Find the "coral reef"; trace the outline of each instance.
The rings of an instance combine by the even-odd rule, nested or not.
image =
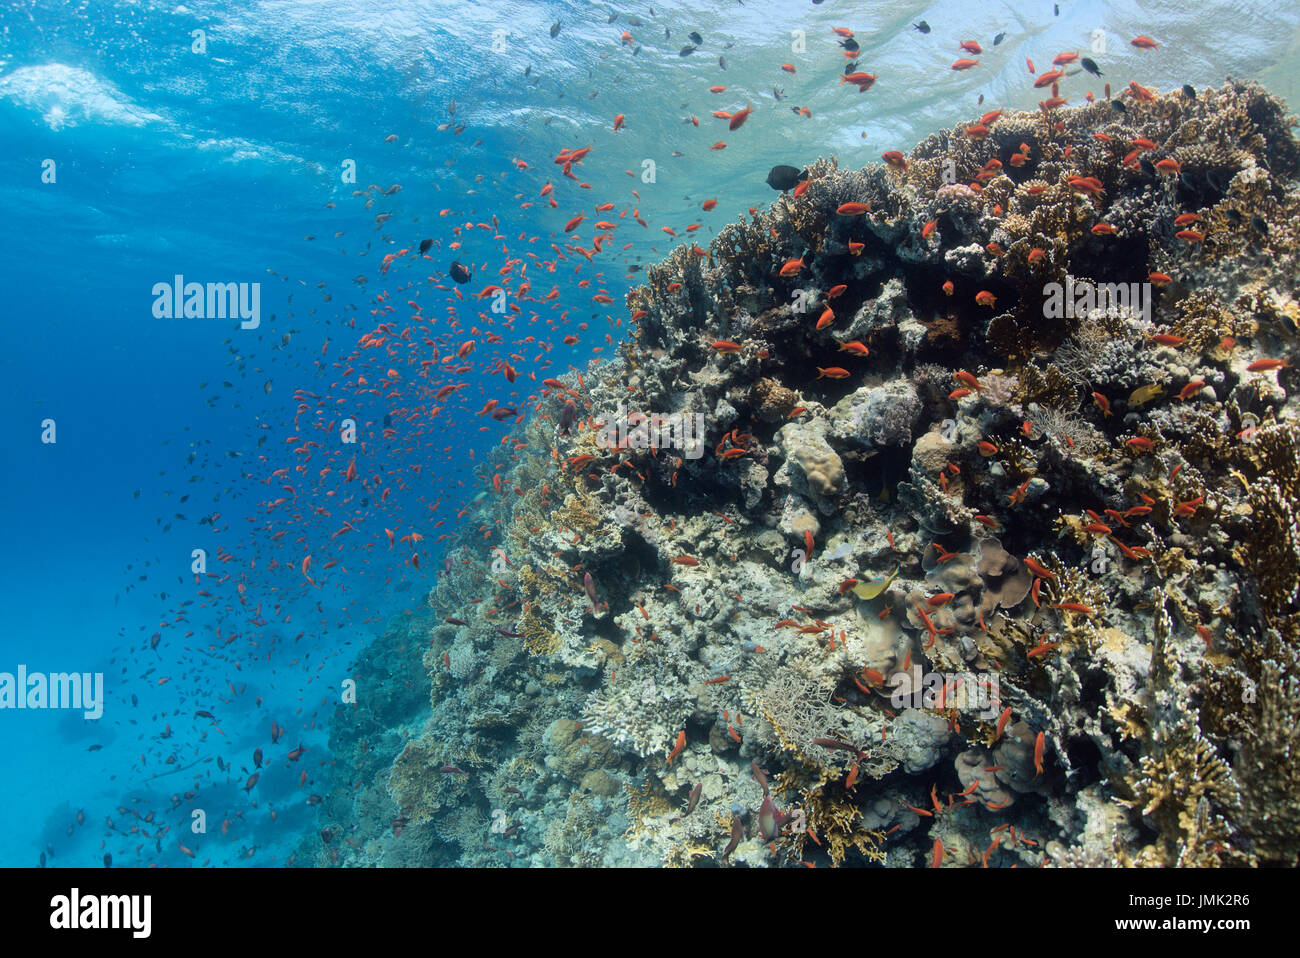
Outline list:
[[[1181,92],[998,118],[983,138],[959,129],[929,136],[899,168],[840,169],[832,159],[810,165],[808,187],[721,231],[704,257],[680,246],[627,297],[636,327],[613,359],[564,376],[481,477],[501,476],[510,488],[481,498],[431,590],[424,634],[378,692],[335,727],[335,746],[355,754],[320,813],[358,843],[319,851],[349,863],[752,866],[928,863],[939,839],[945,865],[1295,865],[1300,854],[1300,784],[1295,771],[1300,720],[1300,374],[1297,349],[1300,151],[1280,102],[1248,82],[1189,96]],[[668,442],[598,443],[595,433],[624,409],[648,414],[704,417],[704,455]],[[417,709],[395,688],[414,654],[430,698]],[[394,640],[370,647],[358,668],[379,683]],[[1200,240],[1176,236],[1175,217],[1196,214]],[[555,429],[567,401],[583,411],[576,430]],[[1157,145],[1147,158],[1124,161],[1137,138]],[[846,200],[870,204],[866,216],[837,215]],[[373,772],[382,785],[353,790]]]

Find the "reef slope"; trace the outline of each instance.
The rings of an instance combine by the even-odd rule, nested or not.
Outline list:
[[[1295,864],[1300,850],[1299,695],[1294,685],[1300,641],[1300,445],[1297,274],[1300,152],[1283,106],[1256,85],[1237,83],[1191,95],[1128,89],[1115,102],[974,121],[925,139],[905,160],[849,171],[819,160],[804,189],[721,231],[707,251],[681,246],[627,297],[636,328],[616,359],[561,378],[480,477],[486,490],[428,595],[429,618],[394,624],[359,662],[359,703],[334,721],[337,775],[306,857],[323,864],[598,865],[718,864],[1177,865]],[[668,416],[678,432],[637,430],[637,414]],[[898,675],[935,677],[913,698]],[[699,421],[701,445],[672,440]],[[632,431],[604,439],[621,417]]]

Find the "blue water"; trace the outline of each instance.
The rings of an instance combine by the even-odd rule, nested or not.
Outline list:
[[[489,479],[474,467],[511,427],[477,413],[489,399],[524,410],[543,379],[606,357],[627,330],[621,299],[640,277],[627,267],[657,262],[677,243],[706,241],[749,207],[772,201],[766,170],[831,155],[857,167],[995,107],[1033,108],[1026,63],[1072,49],[1093,56],[1116,86],[1220,85],[1227,77],[1256,79],[1294,105],[1300,94],[1300,9],[1277,3],[1070,3],[926,3],[759,0],[707,3],[310,2],[73,4],[8,0],[0,12],[0,265],[5,293],[1,358],[0,671],[104,673],[104,716],[89,722],[76,710],[0,710],[0,773],[7,811],[0,865],[99,865],[107,851],[116,865],[283,864],[316,819],[307,797],[326,790],[328,722],[354,654],[391,617],[421,606],[458,515]],[[260,326],[246,330],[228,318],[156,318],[152,288],[180,274],[192,282],[260,283]],[[853,28],[876,86],[864,94],[835,80],[844,63],[832,27]],[[472,295],[490,283],[533,284],[517,313],[494,315]],[[587,214],[576,234],[589,249],[595,219],[615,221],[614,238],[589,262],[566,246],[565,221]],[[444,272],[453,257],[477,270],[459,300]],[[980,68],[954,73],[959,40],[981,41]],[[353,416],[364,450],[319,428]],[[552,158],[585,145],[592,150],[567,180]],[[749,104],[755,112],[739,131],[710,115]],[[360,337],[392,323],[381,347],[357,351]],[[210,576],[194,579],[191,550],[206,549]],[[266,753],[258,785],[244,792],[258,746]],[[477,345],[464,362],[440,362],[469,338]],[[693,29],[705,42],[692,56],[677,55]],[[1151,52],[1127,44],[1138,33],[1161,41]],[[192,833],[193,809],[207,812],[207,834]],[[464,387],[434,403],[431,391],[453,382]],[[427,380],[417,374],[436,347],[440,355]],[[502,360],[520,371],[513,386],[499,373]],[[424,237],[436,242],[425,260],[413,251]],[[54,421],[56,442],[42,443],[43,421]],[[381,274],[383,256],[409,250]],[[539,192],[554,183],[555,209]]]

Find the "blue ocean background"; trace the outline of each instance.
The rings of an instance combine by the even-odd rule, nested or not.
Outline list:
[[[1300,99],[1300,6],[1267,2],[1050,3],[759,0],[681,3],[404,2],[84,3],[6,1],[0,15],[0,273],[3,277],[0,470],[0,670],[104,672],[104,717],[88,722],[77,712],[0,710],[0,781],[6,785],[0,865],[99,865],[107,851],[116,865],[283,865],[316,818],[308,797],[328,772],[328,724],[355,653],[390,620],[422,605],[442,557],[436,537],[458,528],[466,503],[488,486],[474,467],[510,428],[476,413],[491,397],[524,410],[543,379],[607,356],[628,330],[622,295],[677,243],[706,243],[721,226],[776,196],[763,180],[769,168],[833,155],[854,168],[995,108],[1035,108],[1025,57],[1044,68],[1059,51],[1090,54],[1118,90],[1131,79],[1158,90],[1253,78],[1294,106]],[[413,299],[450,344],[479,340],[440,416],[401,422],[393,439],[381,437],[383,415],[404,402],[339,386],[341,361],[378,322],[408,325]],[[604,201],[640,211],[590,263],[570,254],[553,275],[531,265],[532,294],[498,342],[448,332],[446,307],[454,304],[464,327],[484,327],[470,294],[495,281],[507,259],[564,247],[564,222]],[[385,473],[389,497],[314,477],[324,453],[282,482],[271,473],[292,466],[296,389],[312,392],[363,424],[365,474]],[[188,281],[261,283],[261,327],[247,331],[230,319],[156,319],[151,288],[180,274]],[[864,94],[836,81],[844,62],[833,27],[852,28],[877,84]],[[452,257],[477,269],[464,303],[437,287]],[[423,533],[421,567],[386,542],[384,528]],[[591,145],[576,174],[591,190],[560,176],[557,153]],[[196,584],[189,564],[197,547],[229,582]],[[431,261],[403,255],[381,276],[381,258],[433,238]],[[951,71],[966,39],[983,44],[979,69]],[[709,115],[749,104],[755,112],[741,131]],[[314,548],[319,589],[305,585],[298,564]],[[267,756],[256,790],[242,790],[259,746]],[[511,386],[493,369],[497,359],[515,363],[522,378]],[[191,833],[193,808],[207,810],[207,834]],[[692,30],[705,41],[690,57],[678,55]],[[1140,33],[1160,40],[1153,52],[1128,45]],[[295,487],[288,504],[268,509],[286,481]],[[56,422],[57,443],[41,442],[43,420]],[[614,299],[608,308],[591,302],[599,288]],[[556,209],[538,194],[554,181]],[[248,606],[232,591],[243,575]],[[1100,29],[1106,52],[1089,52]],[[340,179],[350,159],[358,182]],[[203,608],[199,588],[220,596]],[[272,721],[286,730],[272,747]]]

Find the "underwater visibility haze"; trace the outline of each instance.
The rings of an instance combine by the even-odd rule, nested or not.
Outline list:
[[[1300,853],[1300,183],[1299,7],[1266,2],[504,2],[12,2],[0,9],[0,264],[4,289],[0,770],[6,789],[3,866],[706,866],[1294,866]]]

